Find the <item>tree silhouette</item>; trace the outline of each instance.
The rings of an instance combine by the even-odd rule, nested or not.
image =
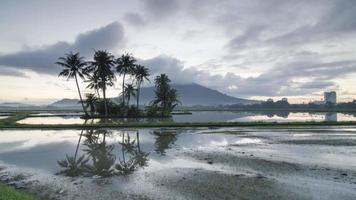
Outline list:
[[[99,87],[102,89],[103,93],[104,102],[105,110],[105,115],[107,118],[108,114],[108,111],[106,95],[106,90],[107,86],[112,86],[113,84],[113,80],[115,80],[115,76],[113,71],[112,69],[114,65],[114,56],[106,51],[99,50],[94,52],[94,61],[90,62],[90,64],[87,68],[87,72],[92,72],[99,80]]]
[[[125,87],[125,92],[123,96],[123,97],[127,99],[127,106],[129,106],[131,96],[135,97],[136,95],[136,90],[132,84],[126,84]]]
[[[125,92],[125,79],[127,74],[132,74],[135,66],[136,60],[133,56],[127,53],[125,54],[124,54],[116,60],[116,65],[117,63],[116,70],[120,75],[123,75],[122,89],[122,93],[124,96]],[[125,98],[126,97],[122,96],[122,102],[124,106],[125,104]]]
[[[83,111],[84,111],[85,115],[87,115],[87,113],[85,109],[82,97],[79,86],[78,80],[78,76],[83,79],[84,79],[85,72],[85,68],[87,64],[88,63],[84,61],[84,57],[80,57],[79,53],[74,53],[70,52],[70,53],[65,54],[65,57],[59,57],[57,62],[56,63],[56,64],[61,66],[64,68],[59,74],[59,76],[67,77],[67,80],[74,78],[75,79],[78,92]]]
[[[156,96],[154,100],[153,99],[153,104],[154,106],[158,106],[161,112],[161,116],[169,116],[172,110],[180,103],[178,99],[178,94],[176,90],[172,88],[171,89],[170,83],[171,81],[166,74],[161,74],[155,78],[155,88],[156,86],[155,94]]]
[[[97,99],[94,94],[90,93],[88,94],[86,94],[85,106],[86,108],[90,108],[91,117],[92,116],[94,116],[95,112],[95,105],[97,101]]]
[[[95,74],[91,75],[89,75],[87,76],[87,80],[84,82],[88,82],[87,88],[95,90],[95,91],[98,96],[99,99],[100,97],[99,89],[101,89],[102,88],[100,84],[100,80],[98,76]]]
[[[149,81],[148,77],[150,76],[149,71],[149,69],[144,66],[140,65],[136,65],[134,69],[134,75],[136,79],[137,85],[137,96],[136,94],[137,102],[137,111],[139,108],[139,103],[140,93],[141,85],[145,79],[146,80]]]

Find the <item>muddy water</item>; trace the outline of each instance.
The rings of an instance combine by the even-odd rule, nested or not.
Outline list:
[[[32,193],[41,198],[62,199],[259,199],[354,199],[356,195],[356,127],[322,127],[290,129],[219,128],[215,129],[202,128],[198,129],[110,129],[86,130],[0,130],[0,180]]]

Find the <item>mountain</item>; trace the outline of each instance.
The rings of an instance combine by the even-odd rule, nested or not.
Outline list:
[[[0,107],[6,108],[10,108],[23,107],[37,107],[34,105],[21,103],[11,102],[3,102],[5,103],[0,103]]]
[[[227,95],[215,90],[194,83],[192,84],[175,84],[171,86],[178,91],[179,99],[182,103],[183,106],[190,106],[199,105],[212,106],[232,104],[241,104],[245,105],[249,104],[258,103],[260,101],[238,98]],[[146,87],[142,88],[141,87],[140,105],[147,105],[153,100],[154,96],[154,92],[155,88],[153,87]],[[63,99],[49,105],[55,107],[73,107],[80,106],[79,100],[75,99]],[[118,98],[111,99],[117,101]],[[133,98],[132,103],[136,102]]]
[[[214,106],[218,105],[235,104],[244,104],[244,105],[248,104],[259,103],[259,101],[245,99],[233,97],[222,93],[216,90],[211,89],[195,83],[191,84],[175,84],[171,86],[178,91],[179,99],[182,103],[183,106],[203,105]],[[154,97],[154,87],[147,87],[141,89],[140,104],[148,104]]]
[[[79,100],[77,99],[69,99],[65,98],[65,99],[60,100],[53,103],[48,106],[55,107],[73,107],[80,106]]]

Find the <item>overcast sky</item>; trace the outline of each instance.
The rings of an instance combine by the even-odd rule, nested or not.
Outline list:
[[[52,101],[56,99],[78,97],[73,82],[57,77],[61,68],[53,64],[57,58],[70,51],[78,51],[90,61],[94,49],[110,50],[115,56],[128,51],[139,59],[140,63],[149,67],[153,75],[166,72],[175,83],[197,83],[237,97],[263,99],[270,97],[276,98],[287,97],[293,102],[299,102],[322,98],[322,91],[336,90],[341,101],[356,99],[356,0],[162,0],[132,0],[128,1],[112,0],[99,0],[56,1],[44,0],[0,0],[0,101]],[[121,87],[118,85],[109,92],[109,96],[117,96]],[[82,83],[83,92],[89,92]]]

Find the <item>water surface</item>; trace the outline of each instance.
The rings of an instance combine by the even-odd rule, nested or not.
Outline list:
[[[110,122],[110,123],[137,122],[254,122],[258,121],[265,122],[293,122],[316,121],[356,121],[356,113],[344,114],[346,113],[333,113],[313,112],[309,113],[305,112],[245,112],[214,111],[196,111],[189,115],[173,115],[172,118],[168,118],[162,119],[163,118],[136,119],[132,118],[124,119],[114,119],[106,120],[106,123]],[[18,123],[25,124],[81,124],[85,121],[78,116],[64,116],[58,117],[52,116],[54,117],[29,117],[25,119],[18,121]],[[102,123],[102,120],[94,120],[93,123]],[[42,114],[37,114],[40,116]]]
[[[59,196],[57,192],[63,190],[62,199],[208,199],[237,199],[351,199],[356,196],[355,186],[356,178],[356,126],[340,126],[338,127],[303,127],[296,129],[215,128],[179,129],[162,128],[148,129],[98,129],[76,130],[0,130],[0,167],[6,167],[0,173],[0,180],[4,177],[8,180],[13,176],[23,173],[28,179],[21,179],[19,183],[35,190],[39,188],[47,195]]]

